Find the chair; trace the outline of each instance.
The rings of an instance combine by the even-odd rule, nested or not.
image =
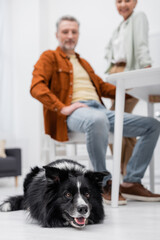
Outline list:
[[[148,104],[147,103],[148,110],[147,108],[148,112],[148,116],[154,117],[154,104],[156,103],[160,103],[160,95],[149,95]],[[155,179],[154,176],[154,155],[153,155],[150,165],[149,172],[150,170],[150,188],[153,193],[154,191],[155,182],[154,179]]]
[[[57,156],[56,151],[57,144],[58,145],[66,144],[66,157],[69,158],[73,159],[77,161],[79,160],[79,157],[77,153],[77,145],[82,144],[86,145],[85,135],[84,133],[78,132],[70,132],[68,133],[69,139],[69,141],[65,142],[53,141],[52,148],[52,152],[51,154],[55,160]],[[84,160],[84,159],[88,161],[89,168],[92,168],[92,166],[88,156],[88,154],[85,156],[80,156],[80,158]],[[112,133],[110,133],[109,138],[109,143],[113,143],[113,138],[114,138]],[[112,156],[113,155],[107,155],[106,158],[109,159],[113,159]]]
[[[77,161],[79,160],[77,152],[77,145],[80,144],[85,144],[85,135],[84,133],[76,132],[71,132],[67,135],[69,136],[69,141],[65,142],[53,141],[52,139],[51,141],[49,149],[50,151],[50,159],[54,160],[58,157],[56,153],[56,149],[58,145],[62,145],[66,144],[66,148],[67,148],[65,157],[73,159]],[[154,191],[154,160],[152,157],[152,160],[149,166],[149,170],[150,186],[150,190],[153,191]],[[114,134],[110,133],[109,138],[109,143],[112,144],[114,143]],[[113,160],[113,156],[111,155],[106,155],[106,160],[110,160],[109,159]],[[92,168],[89,158],[89,157],[87,158],[88,162],[89,168]]]
[[[14,176],[15,178],[15,185],[17,188],[18,184],[18,176],[21,175],[21,149],[17,148],[12,148],[10,149],[5,149],[5,150],[7,157],[5,158],[0,158],[0,177],[9,177]]]

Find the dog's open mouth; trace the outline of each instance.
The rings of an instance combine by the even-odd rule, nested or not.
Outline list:
[[[75,227],[81,228],[85,226],[86,220],[84,217],[80,217],[78,218],[74,218],[72,222],[70,223]]]
[[[87,225],[88,220],[85,218],[81,216],[81,217],[76,218],[72,217],[67,213],[65,211],[65,215],[64,216],[73,227],[77,228],[81,228],[85,227],[86,223]]]

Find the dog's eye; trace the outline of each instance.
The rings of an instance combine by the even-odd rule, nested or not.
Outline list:
[[[85,194],[86,199],[87,198],[91,197],[90,196],[90,195],[87,191]]]
[[[73,195],[69,192],[65,193],[65,195],[67,198],[71,198],[72,196]]]

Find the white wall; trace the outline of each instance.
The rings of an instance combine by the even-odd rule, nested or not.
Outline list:
[[[31,97],[29,92],[30,90],[31,79],[32,77],[33,66],[39,56],[39,21],[40,17],[39,12],[39,0],[30,0],[26,1],[22,0],[11,0],[12,14],[12,41],[13,50],[12,48],[13,60],[13,78],[14,84],[13,88],[14,96],[13,102],[14,116],[14,137],[17,145],[22,147],[23,160],[23,164],[24,168],[27,168],[33,164],[38,163],[40,157],[39,144],[40,139],[40,135],[39,128],[40,130],[39,104],[36,100]],[[13,146],[15,143],[13,141]]]
[[[13,94],[12,90],[13,86],[12,77],[13,72],[12,69],[12,56],[11,52],[12,46],[12,37],[11,30],[12,28],[10,23],[11,21],[11,13],[12,13],[9,2],[7,1],[8,2],[1,1],[0,4],[0,37],[0,89],[0,138],[3,139],[10,138],[13,134],[13,122],[9,119],[12,119],[13,113],[12,104]]]
[[[69,0],[66,1],[62,0],[48,0],[49,10],[49,25],[48,46],[53,49],[57,46],[57,42],[54,36],[56,30],[55,25],[57,19],[63,15],[68,14],[75,16],[80,22],[80,36],[79,43],[76,50],[81,53],[81,55],[87,59],[95,69],[97,73],[102,77],[106,77],[104,73],[106,66],[106,62],[104,59],[105,51],[105,47],[110,38],[113,31],[120,22],[122,18],[118,13],[115,6],[115,0],[99,0],[101,1],[93,0],[83,0],[79,1]],[[159,12],[160,6],[160,1],[154,0],[154,5],[152,0],[139,0],[136,7],[136,11],[144,11],[147,15],[149,23],[150,30],[150,34],[160,32],[160,16]]]
[[[80,31],[80,36],[79,43],[77,47],[77,51],[90,62],[96,71],[101,77],[105,77],[104,73],[106,64],[104,59],[105,47],[114,29],[121,19],[115,8],[115,0],[83,0],[79,1],[71,0],[7,0],[0,0],[8,3],[7,4],[11,15],[10,25],[11,33],[10,50],[12,64],[11,68],[13,96],[8,99],[8,104],[12,103],[11,107],[13,112],[12,118],[9,120],[12,124],[13,130],[12,138],[8,138],[7,145],[10,146],[18,146],[22,147],[23,155],[23,165],[24,169],[28,169],[29,167],[39,163],[39,160],[41,156],[41,138],[43,131],[41,128],[42,121],[41,108],[41,104],[30,96],[29,90],[32,76],[33,66],[38,59],[41,52],[50,48],[55,50],[57,43],[55,36],[55,24],[58,18],[65,14],[71,14],[78,18],[81,24]],[[154,5],[152,0],[139,0],[137,10],[143,10],[147,14],[150,26],[150,32],[155,33],[160,32],[160,17],[159,13],[160,5],[160,0],[154,0]]]
[[[1,0],[6,9],[5,15],[9,13],[9,22],[3,22],[4,26],[9,33],[7,41],[8,45],[4,50],[9,49],[9,53],[5,54],[4,59],[7,55],[10,60],[10,64],[6,63],[4,67],[5,68],[4,72],[5,76],[8,72],[8,77],[5,78],[5,82],[8,86],[5,90],[5,94],[7,94],[7,99],[5,105],[6,110],[10,110],[12,113],[10,117],[1,115],[1,119],[9,124],[7,129],[6,127],[3,137],[6,136],[7,143],[7,147],[21,147],[22,149],[23,168],[25,169],[39,161],[40,157],[40,152],[39,145],[40,137],[39,104],[36,100],[32,99],[29,93],[32,75],[33,66],[39,55],[39,21],[40,17],[39,10],[39,0],[30,0],[27,1],[23,0]],[[13,134],[9,134],[11,130]]]

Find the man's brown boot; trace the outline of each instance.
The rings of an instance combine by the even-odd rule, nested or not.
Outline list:
[[[107,204],[111,204],[111,192],[112,184],[112,180],[108,180],[106,186],[103,187],[103,193],[102,195],[105,203]],[[126,205],[127,203],[126,199],[122,196],[120,192],[119,193],[118,205]]]

